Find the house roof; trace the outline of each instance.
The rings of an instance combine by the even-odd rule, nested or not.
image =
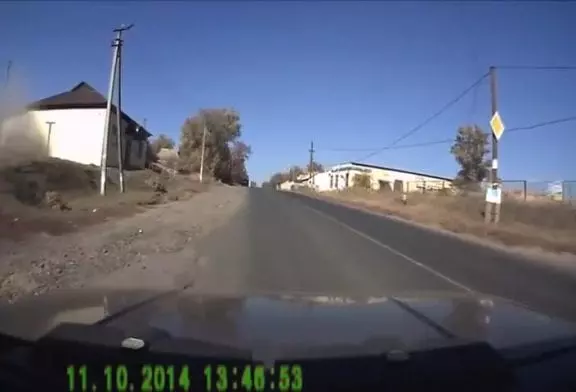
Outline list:
[[[86,82],[81,82],[68,91],[57,94],[32,103],[28,105],[29,108],[39,110],[47,110],[59,108],[81,108],[106,107],[107,99],[95,89]]]
[[[411,171],[400,169],[375,165],[356,162],[350,162],[346,163],[348,164],[361,167],[369,168],[378,169],[396,172],[411,174],[419,176],[427,177],[445,181],[451,181],[454,179],[450,178],[444,177],[418,172]]]
[[[107,104],[107,99],[98,91],[86,82],[82,81],[70,90],[40,100],[27,105],[27,109],[32,110],[52,110],[56,109],[93,108],[106,108]],[[126,121],[137,125],[150,137],[151,135],[148,131],[130,117],[126,113],[122,111],[122,118]],[[115,114],[117,110],[115,105],[112,105],[112,110]]]

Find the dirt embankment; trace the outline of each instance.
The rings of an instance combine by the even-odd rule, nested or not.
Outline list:
[[[242,188],[214,185],[190,199],[157,205],[142,210],[137,214],[119,220],[117,215],[108,215],[109,219],[79,228],[74,232],[56,235],[29,235],[25,241],[0,241],[0,302],[13,302],[27,294],[37,295],[56,288],[77,288],[91,285],[95,282],[110,282],[125,285],[142,285],[146,282],[155,282],[160,276],[168,287],[174,282],[174,288],[183,280],[191,280],[199,260],[194,249],[197,240],[225,222],[242,205],[245,194]]]
[[[407,195],[407,204],[402,203],[400,194],[394,193],[372,192],[359,189],[351,189],[338,192],[311,193],[304,191],[309,195],[396,216],[453,232],[471,235],[509,246],[539,249],[556,253],[576,254],[576,208],[560,202],[533,203],[507,199],[503,200],[500,223],[496,225],[488,225],[484,223],[484,199],[479,196],[472,196],[411,193]]]
[[[205,190],[206,186],[186,176],[157,173],[150,170],[130,171],[125,172],[125,193],[119,193],[117,173],[113,173],[113,169],[109,170],[106,197],[99,196],[100,171],[98,167],[52,158],[22,161],[0,167],[0,240],[24,240],[31,235],[45,233],[53,236],[75,231],[83,227],[114,219],[130,216],[151,206],[189,198],[196,194]]]

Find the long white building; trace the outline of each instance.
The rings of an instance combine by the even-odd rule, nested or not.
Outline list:
[[[369,176],[371,189],[384,191],[386,190],[402,192],[408,192],[447,189],[452,187],[452,179],[445,177],[399,169],[354,162],[349,162],[334,166],[325,172],[315,174],[312,178],[308,180],[308,186],[315,189],[320,192],[324,191],[339,190],[354,186],[354,180],[356,175],[365,175]]]

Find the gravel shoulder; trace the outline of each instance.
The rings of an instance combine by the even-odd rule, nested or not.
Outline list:
[[[131,285],[146,286],[153,288],[175,288],[191,283],[196,268],[203,263],[194,250],[196,241],[228,221],[230,217],[244,206],[247,193],[246,188],[215,185],[205,192],[196,195],[190,199],[156,206],[139,214],[86,227],[77,232],[54,236],[44,234],[32,237],[23,242],[4,242],[0,244],[0,302],[13,302],[26,295],[38,295],[57,288],[73,288],[108,285],[127,287]]]

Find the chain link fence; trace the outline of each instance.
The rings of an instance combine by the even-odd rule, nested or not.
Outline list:
[[[503,197],[515,199],[528,202],[543,202],[550,201],[572,203],[576,203],[576,181],[535,181],[519,180],[511,181],[502,181],[502,189]]]
[[[551,201],[556,202],[563,202],[576,205],[576,180],[570,181],[539,181],[517,180],[505,180],[501,182],[503,198],[529,202],[547,202]],[[458,192],[449,181],[435,181],[409,181],[404,183],[402,188],[405,192],[427,194],[457,194]],[[476,193],[483,196],[485,188],[484,184],[475,192],[469,189],[466,194]],[[400,189],[399,186],[394,189]]]

